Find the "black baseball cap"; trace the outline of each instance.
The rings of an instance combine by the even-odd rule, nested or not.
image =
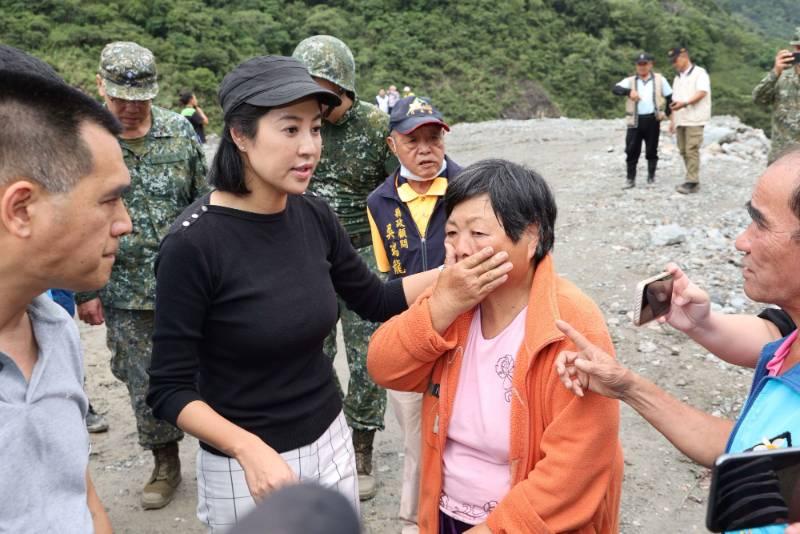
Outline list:
[[[304,64],[294,58],[279,56],[258,56],[242,63],[224,77],[218,93],[219,101],[225,115],[227,115],[244,103],[262,107],[275,107],[284,105],[309,96],[317,96],[322,103],[335,107],[341,103],[341,99],[333,92],[323,88],[314,81]]]
[[[428,99],[415,96],[411,96],[398,100],[391,112],[389,127],[390,131],[397,131],[402,134],[408,134],[421,126],[428,124],[438,124],[448,131],[450,130],[449,126],[444,122],[443,117],[439,111],[435,109]]]
[[[654,56],[645,52],[641,52],[636,56],[635,61],[636,65],[641,63],[654,61]]]
[[[686,47],[677,46],[672,48],[667,51],[667,55],[670,60],[674,62],[675,59],[682,53],[687,53],[688,51]]]

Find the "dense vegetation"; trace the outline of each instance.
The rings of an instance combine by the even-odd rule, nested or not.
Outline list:
[[[178,90],[192,86],[212,119],[218,119],[214,93],[222,76],[242,59],[265,53],[290,54],[298,41],[312,34],[327,33],[340,37],[352,47],[358,63],[358,92],[370,100],[380,86],[410,84],[418,94],[431,95],[452,121],[473,121],[512,116],[529,116],[543,109],[536,104],[549,98],[560,113],[572,117],[620,117],[623,103],[609,92],[612,85],[632,71],[632,58],[641,48],[657,55],[657,69],[672,76],[664,51],[678,42],[689,46],[696,61],[711,72],[715,113],[736,114],[752,124],[766,126],[766,115],[751,104],[750,91],[770,66],[779,40],[771,40],[721,7],[721,0],[334,0],[330,1],[221,0],[0,0],[0,41],[24,49],[50,62],[68,81],[94,93],[94,77],[101,48],[111,40],[133,40],[155,51],[163,89],[156,102],[174,108]],[[727,1],[727,7],[782,4],[787,8],[791,0]]]
[[[796,27],[800,26],[800,4],[795,0],[756,0],[719,0],[720,4],[745,20],[750,21],[757,30],[770,37],[779,37],[786,41],[795,31]]]

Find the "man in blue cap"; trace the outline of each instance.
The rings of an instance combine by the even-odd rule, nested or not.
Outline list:
[[[679,46],[668,50],[667,55],[671,61],[676,72],[673,82],[673,98],[670,107],[672,112],[670,116],[670,132],[676,135],[678,146],[686,168],[686,177],[684,183],[675,188],[681,194],[695,194],[699,189],[700,150],[703,140],[704,127],[711,118],[711,94],[710,79],[706,70],[692,62],[687,49]]]
[[[398,158],[400,165],[367,198],[367,212],[370,224],[373,248],[378,269],[393,279],[421,272],[443,265],[445,256],[444,244],[446,215],[443,199],[449,180],[458,174],[460,167],[445,155],[445,135],[449,128],[440,112],[427,99],[411,96],[398,100],[390,115],[389,134],[386,140],[390,150]],[[420,442],[420,413],[423,394],[388,390],[388,398],[404,434],[404,468],[399,517],[407,523],[402,532],[416,532],[418,501]]]
[[[626,121],[627,129],[625,146],[627,170],[626,184],[623,189],[635,188],[635,181],[642,142],[645,142],[648,167],[647,183],[654,183],[658,157],[657,151],[660,134],[660,123],[669,113],[669,101],[673,92],[666,79],[659,73],[653,72],[653,55],[643,52],[635,56],[636,74],[620,81],[612,90],[615,95],[626,96]]]

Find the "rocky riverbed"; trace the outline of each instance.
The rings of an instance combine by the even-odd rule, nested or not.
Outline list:
[[[736,417],[749,387],[753,372],[723,363],[671,328],[653,324],[638,329],[631,324],[635,285],[639,280],[661,271],[668,261],[677,261],[695,282],[710,292],[715,308],[732,313],[757,311],[760,306],[748,300],[741,289],[740,258],[733,241],[750,221],[743,207],[759,174],[764,170],[769,143],[760,130],[753,130],[732,117],[715,117],[707,128],[701,163],[701,191],[688,197],[675,192],[674,187],[683,181],[683,165],[672,137],[662,132],[659,168],[655,185],[645,185],[642,175],[635,189],[624,191],[624,123],[620,120],[547,119],[524,121],[500,121],[455,125],[447,138],[448,154],[462,165],[493,156],[508,159],[536,168],[552,185],[559,208],[555,255],[557,269],[594,298],[604,313],[621,361],[694,406],[718,415]],[[143,512],[138,504],[139,492],[151,470],[151,459],[138,445],[126,389],[110,375],[103,327],[81,327],[86,352],[89,393],[97,409],[110,419],[110,432],[93,436],[92,472],[118,533],[204,532],[195,517],[194,440],[186,438],[182,447],[184,481],[174,502],[164,510]],[[626,467],[621,514],[621,531],[626,534],[662,532],[705,532],[704,519],[709,479],[707,470],[688,461],[629,408],[622,406],[622,435]],[[396,516],[402,458],[400,436],[392,414],[387,412],[387,430],[377,437],[376,470],[380,483],[379,496],[361,506],[366,532],[400,532]],[[336,370],[346,375],[346,364],[339,360]],[[639,173],[645,174],[644,158]]]

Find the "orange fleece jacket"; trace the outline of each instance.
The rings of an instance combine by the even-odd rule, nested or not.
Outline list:
[[[554,359],[563,350],[575,350],[574,346],[555,326],[556,319],[565,319],[595,344],[610,354],[615,354],[602,314],[594,303],[571,283],[557,276],[549,254],[537,266],[529,297],[524,340],[517,355],[512,383],[510,455],[511,489],[490,514],[487,523],[494,534],[547,533],[609,534],[618,532],[618,517],[623,469],[622,450],[618,439],[619,403],[588,391],[583,399],[576,397],[561,384],[554,368]],[[432,289],[428,289],[407,311],[383,324],[372,337],[368,354],[368,371],[378,384],[396,390],[424,392],[422,412],[422,458],[418,524],[422,534],[438,534],[438,508],[442,485],[442,457],[460,373],[462,357],[474,311],[461,315],[441,336],[433,329],[428,304]],[[438,384],[438,397],[432,394]]]

